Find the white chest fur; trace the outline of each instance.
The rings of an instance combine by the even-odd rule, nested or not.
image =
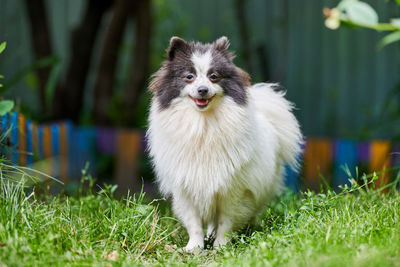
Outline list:
[[[254,142],[249,142],[252,138],[253,130],[250,114],[247,107],[240,107],[229,98],[222,98],[212,111],[200,112],[194,109],[185,99],[181,99],[170,108],[159,112],[157,102],[153,103],[150,116],[150,124],[148,135],[151,144],[150,152],[153,159],[161,189],[164,193],[169,194],[178,188],[183,189],[195,199],[206,199],[211,197],[217,192],[222,194],[227,191],[232,184],[234,175],[251,157],[254,152]]]

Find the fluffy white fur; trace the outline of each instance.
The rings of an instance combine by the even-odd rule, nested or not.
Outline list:
[[[280,191],[283,184],[284,164],[289,164],[295,169],[297,165],[296,156],[300,151],[302,137],[297,120],[291,112],[293,106],[284,97],[284,92],[274,91],[275,84],[261,83],[248,87],[248,104],[244,106],[237,105],[231,97],[218,97],[212,101],[213,106],[205,111],[199,111],[189,97],[181,97],[174,99],[172,105],[166,109],[160,109],[157,100],[153,100],[150,113],[148,134],[150,150],[161,191],[167,195],[172,196],[173,209],[188,231],[189,240],[186,250],[204,246],[204,235],[203,228],[207,228],[207,234],[215,233],[214,247],[228,243],[227,233],[253,221],[269,199]]]

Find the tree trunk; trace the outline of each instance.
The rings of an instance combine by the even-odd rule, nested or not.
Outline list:
[[[35,59],[38,60],[52,55],[52,46],[51,35],[48,24],[46,8],[44,0],[25,0],[25,4],[26,6],[31,29],[31,35]],[[39,82],[39,97],[41,112],[47,115],[48,113],[48,109],[46,99],[46,86],[50,75],[51,67],[40,68],[36,70],[38,76]]]
[[[257,56],[259,63],[259,69],[260,67],[262,81],[267,81],[271,80],[271,76],[268,63],[269,63],[266,45],[261,43],[257,46],[256,53],[257,51]]]
[[[105,13],[112,2],[111,0],[89,0],[82,22],[72,33],[71,52],[71,59],[67,71],[65,83],[61,86],[57,87],[54,102],[53,109],[54,117],[57,119],[69,118],[76,122],[78,121],[83,105],[84,91],[92,56],[93,49],[102,18]]]
[[[126,26],[129,11],[133,8],[131,0],[117,0],[114,5],[113,12],[113,16],[107,31],[101,56],[94,89],[94,109],[93,113],[95,124],[106,125],[110,123],[108,117],[108,112],[110,101],[112,98],[115,81],[115,71],[118,60],[118,52],[124,33]]]
[[[135,50],[130,77],[126,86],[125,97],[125,106],[124,115],[125,113],[124,123],[127,127],[131,125],[137,111],[136,107],[141,94],[145,88],[149,70],[151,33],[152,25],[152,19],[151,0],[142,0],[135,3],[136,29],[136,34],[134,50]]]
[[[248,32],[248,28],[246,14],[246,5],[248,1],[246,0],[236,0],[235,3],[235,8],[237,20],[238,21],[239,33],[241,49],[241,56],[243,60],[245,67],[246,72],[253,73],[252,70],[251,49],[249,36]]]

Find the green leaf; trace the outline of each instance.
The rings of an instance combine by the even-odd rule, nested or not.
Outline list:
[[[46,92],[45,96],[47,105],[50,107],[51,107],[58,79],[61,72],[61,63],[60,65],[58,61],[53,67],[50,73],[48,81],[46,85]]]
[[[5,50],[6,46],[6,42],[2,42],[0,45],[0,54]]]
[[[337,8],[341,10],[345,10],[346,9],[348,5],[352,4],[352,2],[356,2],[359,0],[343,0],[338,4]]]
[[[381,40],[378,44],[378,49],[381,49],[386,46],[390,44],[395,42],[400,41],[400,31],[396,31],[396,32],[391,33],[387,35],[383,38]]]
[[[398,28],[393,25],[394,24],[388,23],[379,23],[373,26],[367,28],[369,28],[374,29],[378,31],[396,31],[397,29]]]
[[[400,0],[396,0],[397,4],[400,5]]]
[[[393,18],[395,19],[391,19],[391,24],[395,27],[399,29],[400,29],[400,18]]]
[[[376,12],[369,4],[359,1],[348,1],[345,7],[345,11],[349,20],[356,24],[368,26],[373,26],[377,24],[378,22],[378,16]]]
[[[0,116],[4,116],[4,115],[12,110],[14,106],[14,102],[10,100],[1,100],[0,103]]]

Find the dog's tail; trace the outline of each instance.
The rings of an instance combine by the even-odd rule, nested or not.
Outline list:
[[[256,108],[265,114],[276,130],[279,144],[279,150],[281,157],[285,163],[289,164],[294,170],[299,170],[299,156],[302,150],[303,138],[298,121],[297,120],[292,112],[294,108],[293,104],[284,98],[286,92],[277,84],[259,83],[249,87],[250,93],[256,105]]]

